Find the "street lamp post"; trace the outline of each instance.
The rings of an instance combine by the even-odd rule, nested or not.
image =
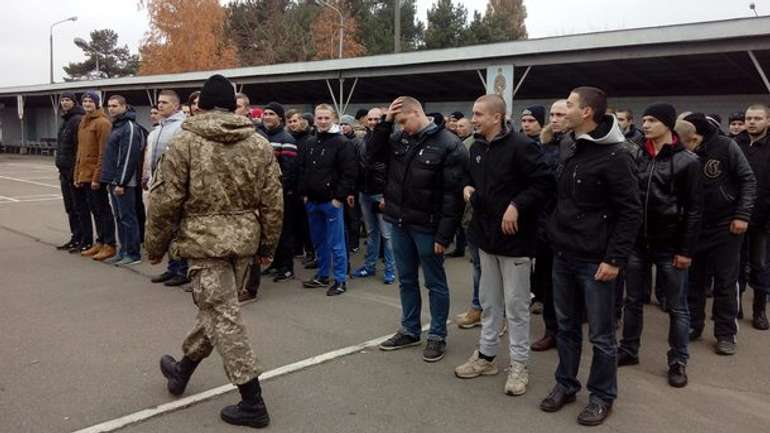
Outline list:
[[[340,18],[339,43],[339,59],[343,58],[343,52],[344,30],[344,16],[340,9],[336,7],[330,3],[326,0],[314,0],[320,5],[325,6],[330,8],[339,14]]]
[[[53,64],[53,28],[57,25],[63,23],[72,21],[73,22],[77,21],[77,16],[74,16],[51,24],[49,31],[49,55],[50,59],[49,66],[49,75],[50,83],[52,84],[54,83]]]
[[[95,58],[95,72],[97,77],[100,77],[100,73],[99,54],[107,56],[103,53],[99,52],[90,45],[87,41],[77,36],[74,40],[74,44],[85,51],[93,53]]]

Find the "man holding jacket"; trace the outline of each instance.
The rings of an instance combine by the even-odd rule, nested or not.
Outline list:
[[[617,371],[614,321],[615,289],[614,281],[631,252],[641,221],[639,190],[634,162],[627,143],[613,115],[606,115],[607,97],[602,90],[591,87],[580,87],[573,90],[567,100],[565,127],[571,130],[575,141],[572,154],[566,157],[558,184],[557,204],[550,221],[549,234],[554,249],[553,279],[554,301],[558,322],[557,347],[559,355],[559,364],[555,374],[557,384],[539,406],[543,411],[554,412],[574,401],[581,385],[577,378],[581,357],[583,312],[589,324],[593,355],[587,387],[590,393],[589,403],[577,417],[578,423],[591,426],[602,424],[610,412],[617,395]]]
[[[473,108],[473,122],[478,134],[470,149],[469,181],[464,190],[464,196],[474,209],[469,231],[470,240],[478,246],[482,270],[479,295],[482,309],[480,347],[467,362],[455,369],[456,377],[472,378],[484,375],[495,375],[498,371],[494,362],[500,343],[499,331],[503,320],[508,320],[509,347],[511,364],[505,387],[505,394],[517,396],[525,394],[528,383],[528,370],[530,322],[530,270],[536,250],[538,216],[542,205],[555,189],[555,179],[538,144],[524,135],[516,133],[505,120],[506,103],[499,95],[486,95],[477,100]]]
[[[443,256],[447,248],[451,244],[461,219],[464,207],[462,192],[468,155],[467,151],[458,137],[426,116],[420,103],[412,97],[399,97],[391,105],[383,122],[376,126],[366,150],[369,161],[388,164],[388,173],[384,196],[385,219],[393,225],[393,244],[400,284],[400,295],[402,308],[401,329],[393,336],[379,346],[381,350],[389,351],[419,345],[421,333],[421,309],[422,301],[418,279],[418,268],[422,267],[430,301],[431,322],[427,344],[423,352],[423,361],[434,362],[442,360],[446,353],[447,319],[449,311],[449,294]],[[394,122],[399,124],[400,132],[394,134]]]
[[[135,122],[136,114],[133,109],[129,110],[125,98],[119,95],[112,95],[108,101],[108,110],[113,122],[113,126],[107,145],[104,156],[101,181],[109,190],[115,214],[120,244],[120,249],[117,255],[104,263],[119,265],[133,265],[141,262],[140,241],[140,233],[136,211],[136,195],[142,193],[138,191],[140,173],[139,169],[144,149],[145,142],[143,132]]]

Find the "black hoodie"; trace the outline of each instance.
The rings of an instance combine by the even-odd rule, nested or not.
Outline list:
[[[77,153],[78,137],[78,128],[82,117],[85,113],[81,106],[75,105],[72,109],[62,114],[62,121],[57,136],[57,146],[55,162],[56,167],[62,170],[70,170],[74,168]]]
[[[574,152],[565,160],[558,184],[558,198],[556,208],[549,223],[549,234],[555,254],[562,254],[591,263],[603,262],[616,266],[624,265],[633,247],[642,219],[639,189],[632,149],[636,146],[626,140],[614,116],[605,115],[598,127],[592,132],[578,136],[572,135],[575,141]]]

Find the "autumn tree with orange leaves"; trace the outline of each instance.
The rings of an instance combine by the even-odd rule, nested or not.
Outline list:
[[[314,50],[313,60],[333,59],[339,57],[339,41],[340,15],[330,7],[322,7],[311,26]],[[358,39],[359,28],[357,19],[351,15],[349,2],[340,0],[326,0],[342,12],[345,17],[344,22],[343,57],[358,57],[366,54],[366,47]]]
[[[236,50],[224,34],[225,11],[218,0],[146,0],[140,3],[149,11],[150,27],[140,47],[141,63],[139,74],[144,75],[187,72],[228,68],[237,66]]]

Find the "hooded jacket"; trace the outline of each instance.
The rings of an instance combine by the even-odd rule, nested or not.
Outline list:
[[[357,163],[353,149],[347,138],[341,134],[338,126],[334,125],[328,132],[318,132],[308,141],[306,150],[301,157],[301,167],[302,171],[299,190],[302,197],[307,197],[309,201],[320,203],[328,202],[334,199],[345,203],[346,198],[354,193],[357,174]]]
[[[394,224],[433,233],[435,242],[446,247],[452,243],[463,213],[464,205],[462,190],[468,158],[468,151],[457,136],[441,126],[430,124],[414,137],[402,131],[393,133],[393,122],[383,121],[375,127],[371,138],[366,145],[368,161],[386,163],[388,172],[384,195],[385,201],[384,218]]]
[[[574,151],[566,158],[559,178],[557,203],[549,225],[549,234],[555,254],[564,254],[577,259],[595,263],[603,262],[616,266],[623,266],[631,252],[642,221],[639,189],[634,160],[631,150],[636,146],[626,141],[614,116],[605,115],[594,131],[577,136],[571,134],[575,140]]]
[[[209,111],[188,118],[160,160],[151,188],[145,239],[145,247],[150,257],[161,257],[168,249],[174,257],[201,259],[206,258],[241,258],[257,255],[267,257],[273,257],[282,228],[283,200],[279,168],[269,143],[257,134],[249,119],[227,112]]]
[[[736,136],[736,141],[743,152],[751,167],[756,179],[756,198],[750,222],[753,226],[770,229],[770,135],[767,135],[761,139],[752,143],[750,137],[746,131]]]
[[[640,130],[633,124],[631,124],[628,131],[624,133],[625,138],[629,141],[635,144],[642,146],[645,141],[645,137],[644,133]]]
[[[702,239],[725,233],[733,219],[751,221],[757,189],[756,179],[748,161],[738,145],[735,141],[721,134],[715,127],[711,132],[704,136],[703,142],[694,151],[699,156],[702,165],[704,206],[702,230]],[[703,248],[708,246],[707,242],[701,242]]]
[[[470,148],[469,169],[470,179],[469,185],[476,189],[470,198],[473,214],[469,230],[469,236],[475,245],[486,253],[511,257],[531,257],[535,255],[538,216],[544,202],[554,194],[556,187],[555,177],[549,167],[539,144],[522,134],[514,132],[509,124],[505,129],[489,143],[484,137],[477,134]],[[503,234],[501,226],[503,216],[509,205],[514,205],[518,211],[518,232],[513,235]]]
[[[86,113],[82,118],[78,128],[78,144],[77,155],[74,178],[75,182],[83,184],[100,183],[103,159],[103,155],[105,151],[108,138],[109,138],[112,125],[109,119],[101,108],[91,113]]]
[[[81,106],[75,105],[72,109],[62,114],[62,122],[59,128],[57,136],[57,146],[55,162],[56,167],[61,170],[72,170],[76,162],[78,143],[78,131],[79,125],[85,112]]]
[[[135,123],[136,115],[135,111],[127,111],[114,119],[109,139],[104,153],[101,179],[102,183],[124,187],[129,186],[137,186],[137,181],[141,160],[144,153],[145,139],[142,129]]]
[[[274,129],[270,130],[262,124],[258,127],[258,132],[264,135],[270,143],[277,161],[278,161],[282,174],[282,182],[284,194],[291,195],[297,192],[298,184],[298,174],[299,170],[298,149],[294,137],[290,134],[281,126]]]
[[[659,252],[669,252],[687,257],[693,257],[696,249],[703,213],[703,202],[701,168],[700,162],[695,154],[685,149],[679,141],[678,136],[674,133],[673,143],[665,144],[654,157],[650,152],[653,145],[649,140],[644,143],[644,148],[639,153],[637,164],[643,214],[643,223],[637,239],[637,247]]]
[[[181,129],[181,125],[187,117],[182,110],[167,118],[161,119],[157,126],[151,131],[147,138],[147,142],[144,159],[143,170],[143,180],[149,181],[156,169],[160,157],[166,150],[171,141]]]

